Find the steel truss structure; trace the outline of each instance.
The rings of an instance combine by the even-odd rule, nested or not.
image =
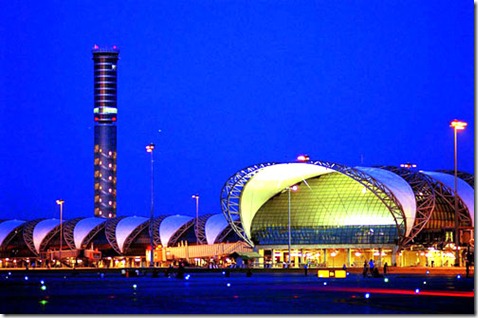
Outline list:
[[[461,171],[457,171],[457,177],[461,179],[467,183],[474,189],[474,175],[471,174],[466,172]],[[450,175],[454,175],[454,170],[437,170],[437,172],[440,172],[445,173]]]
[[[15,237],[19,232],[23,231],[23,229],[25,225],[25,223],[23,223],[14,228],[4,239],[1,246],[0,247],[0,251],[3,251]]]
[[[152,229],[153,237],[153,242],[155,247],[161,245],[160,233],[159,232],[159,227],[162,221],[167,217],[166,215],[162,215],[153,219]]]
[[[120,216],[122,217],[111,218],[113,219],[108,219],[105,224],[105,235],[112,248],[120,255],[122,255],[121,249],[119,247],[118,243],[116,239],[116,235],[115,235],[117,224],[126,216]]]
[[[194,217],[193,219],[187,222],[183,225],[174,233],[169,240],[169,241],[164,244],[164,247],[176,245],[177,241],[181,236],[181,235],[185,233],[189,228],[194,227],[195,221]]]
[[[411,187],[414,193],[416,202],[417,204],[415,220],[410,234],[403,240],[402,247],[409,244],[425,226],[431,217],[436,205],[436,195],[434,190],[436,182],[430,177],[424,174],[400,167],[390,166],[380,166],[378,168],[390,171],[402,177]]]
[[[84,218],[79,217],[68,221],[64,223],[63,229],[63,233],[65,241],[70,249],[72,250],[76,250],[76,248],[74,240],[74,229],[78,222]]]
[[[34,243],[33,234],[33,232],[37,224],[46,219],[43,218],[42,219],[38,219],[30,221],[27,222],[24,227],[23,232],[23,238],[27,246],[31,252],[38,256],[40,255],[40,253],[36,251]],[[59,231],[59,227],[57,231],[58,232]],[[56,231],[51,231],[54,232]]]
[[[196,221],[195,230],[195,235],[199,244],[207,244],[207,239],[205,230],[205,226],[206,222],[213,214],[206,214],[199,217],[197,223]]]
[[[369,190],[387,207],[395,221],[397,232],[397,241],[399,246],[402,246],[405,239],[406,227],[406,218],[401,204],[392,192],[382,183],[364,172],[357,169],[340,164],[317,160],[313,160],[306,163],[323,167],[343,174],[353,179]],[[280,164],[288,164],[286,163],[266,163],[254,165],[241,170],[227,180],[221,192],[221,209],[226,219],[236,233],[252,247],[255,245],[252,241],[246,234],[241,222],[240,207],[240,199],[243,188],[252,177],[261,170],[269,166]]]

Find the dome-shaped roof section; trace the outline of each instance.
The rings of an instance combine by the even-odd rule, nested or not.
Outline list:
[[[468,183],[461,179],[457,177],[457,191],[458,195],[462,200],[468,209],[473,227],[474,225],[474,190]],[[420,171],[423,173],[428,175],[442,183],[447,187],[454,191],[454,176],[446,173],[438,172],[434,172]]]
[[[181,215],[173,215],[165,218],[160,224],[159,230],[160,234],[161,244],[165,247],[168,245],[169,241],[174,234],[185,224],[193,219],[193,217]]]
[[[40,251],[40,247],[43,240],[54,228],[60,224],[60,221],[57,219],[47,219],[39,222],[35,227],[33,231],[33,236],[34,246],[37,253],[41,252]]]
[[[16,228],[25,223],[25,221],[19,220],[8,220],[1,223],[0,224],[0,246],[2,245],[4,241],[10,233],[16,229]]]
[[[406,225],[407,223],[406,236],[408,236],[412,229],[415,222],[416,214],[416,204],[415,195],[411,186],[403,178],[396,174],[390,171],[384,169],[367,167],[355,167],[355,168],[364,172],[382,183],[393,193],[400,203],[402,205],[403,211],[406,217]]]
[[[74,236],[75,248],[80,249],[83,241],[88,234],[97,226],[102,223],[106,222],[107,219],[103,218],[93,217],[89,217],[91,218],[86,218],[81,220],[76,224],[73,235]]]
[[[207,244],[214,244],[217,238],[224,230],[228,225],[228,223],[226,219],[222,213],[221,214],[217,214],[213,215],[206,221],[205,228],[206,236],[207,240]]]
[[[121,252],[123,252],[124,243],[126,240],[136,228],[145,222],[149,221],[149,218],[134,216],[130,217],[128,217],[121,219],[117,225],[116,230],[116,239]]]
[[[261,206],[268,200],[276,194],[288,187],[300,181],[324,174],[333,172],[335,171],[318,165],[304,163],[283,163],[264,167],[256,172],[247,183],[244,187],[241,197],[241,222],[247,237],[250,237],[250,231],[253,218]]]

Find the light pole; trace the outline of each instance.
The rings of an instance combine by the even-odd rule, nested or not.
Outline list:
[[[454,119],[450,124],[450,128],[451,126],[454,130],[454,207],[455,211],[454,216],[454,231],[455,253],[455,266],[460,266],[459,243],[459,229],[458,204],[457,197],[458,199],[457,182],[457,130],[464,130],[468,123]]]
[[[195,199],[196,203],[196,215],[195,228],[195,232],[197,240],[197,244],[200,244],[198,234],[198,215],[199,199],[199,195],[197,194],[191,196],[193,197],[191,198]]]
[[[153,151],[155,147],[154,143],[150,143],[150,144],[146,146],[146,151],[150,153],[151,155],[151,161],[150,159],[151,164],[150,187],[151,192],[150,197],[151,195],[150,208],[150,222],[149,227],[150,243],[151,247],[150,256],[150,267],[154,267],[154,244],[153,231],[154,209],[154,166]]]
[[[298,186],[296,185],[292,185],[294,186],[287,187],[286,189],[288,192],[288,255],[288,268],[290,268],[291,262],[291,190],[295,192],[296,190],[297,192]]]
[[[62,243],[62,220],[63,208],[64,200],[60,199],[56,200],[56,202],[60,207],[60,244],[59,255],[60,263],[61,265],[61,261]]]

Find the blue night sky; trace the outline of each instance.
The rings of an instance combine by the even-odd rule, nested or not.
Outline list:
[[[144,147],[151,142],[155,142],[155,214],[195,215],[195,201],[190,195],[200,193],[199,213],[221,213],[220,194],[225,181],[238,170],[256,163],[294,161],[298,154],[306,153],[313,159],[335,162],[352,166],[395,165],[412,161],[422,170],[453,169],[453,129],[448,126],[454,118],[468,122],[468,127],[458,135],[458,169],[474,174],[474,5],[472,1],[280,1],[274,0],[252,1],[132,1],[3,1],[0,18],[0,219],[59,218],[57,199],[64,198],[64,219],[93,216],[93,64],[91,50],[94,44],[107,48],[116,45],[121,49],[118,70],[118,216],[130,215],[149,216],[150,192],[150,157]]]

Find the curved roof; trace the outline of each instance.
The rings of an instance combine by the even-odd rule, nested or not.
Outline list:
[[[243,226],[245,234],[250,237],[250,231],[253,219],[259,208],[273,196],[288,187],[293,185],[298,182],[304,180],[323,174],[335,172],[335,171],[321,166],[304,163],[286,163],[268,166],[261,169],[250,179],[244,187],[241,197],[241,222]]]
[[[116,239],[121,252],[123,252],[124,244],[126,240],[132,233],[136,228],[145,222],[149,222],[149,218],[144,217],[132,216],[133,217],[128,217],[121,219],[118,223],[116,227]]]
[[[169,241],[174,234],[185,224],[193,219],[193,217],[186,216],[180,215],[173,215],[165,218],[160,224],[159,229],[161,244],[165,247],[168,245]]]
[[[223,232],[225,228],[229,225],[226,219],[222,213],[218,214],[216,214],[208,218],[205,225],[205,229],[207,241],[207,244],[214,244],[218,236]]]
[[[60,221],[57,219],[47,219],[39,222],[35,227],[33,231],[33,240],[35,249],[38,254],[40,251],[40,247],[43,240],[54,228],[60,224]]]
[[[14,219],[16,220],[8,220],[1,223],[0,224],[0,246],[1,246],[10,233],[20,226],[26,222],[24,221]]]
[[[473,227],[474,225],[474,189],[465,181],[460,178],[457,178],[457,191],[458,195],[462,200],[466,206],[469,212],[472,222]],[[442,183],[453,191],[455,187],[454,184],[454,176],[446,173],[438,172],[434,172],[420,171],[423,173],[430,176],[436,180]]]
[[[75,248],[80,249],[83,241],[90,232],[97,226],[102,223],[106,222],[107,219],[103,218],[93,217],[89,217],[91,218],[86,218],[79,221],[76,225],[74,229],[73,236],[74,236]]]
[[[408,236],[412,229],[415,222],[417,205],[416,204],[415,195],[412,188],[407,181],[398,175],[385,169],[364,167],[355,167],[355,168],[364,172],[381,182],[390,189],[395,196],[399,201],[402,206],[403,211],[406,217],[406,236]]]

